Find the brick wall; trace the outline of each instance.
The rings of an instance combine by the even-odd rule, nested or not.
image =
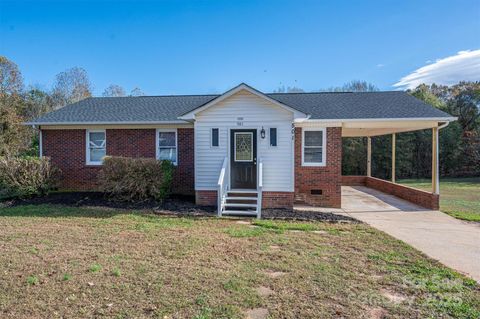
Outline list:
[[[353,175],[349,176],[342,176],[342,186],[358,186],[365,185],[366,183],[366,176],[356,176]]]
[[[217,206],[217,191],[209,190],[200,190],[195,192],[196,199],[196,203],[197,205],[206,206]]]
[[[439,210],[439,195],[429,192],[384,180],[373,177],[361,176],[342,176],[342,185],[347,186],[364,186],[381,191],[388,194],[394,195],[398,197],[423,207],[435,210]]]
[[[51,158],[52,163],[62,170],[62,187],[66,189],[79,190],[89,190],[96,189],[97,185],[97,175],[100,169],[98,166],[86,166],[86,134],[85,130],[42,130],[42,147],[43,155]]]
[[[194,195],[194,128],[177,128],[178,154],[178,165],[175,172],[173,184],[172,186],[175,193],[182,194]]]
[[[293,207],[294,199],[294,193],[292,192],[274,192],[264,191],[266,192],[262,192],[262,208],[291,208]]]
[[[434,210],[439,210],[439,195],[429,192],[413,188],[407,186],[394,183],[380,179],[372,177],[366,177],[366,182],[365,186],[390,194],[394,195],[398,197],[426,208]]]
[[[155,129],[106,129],[107,147],[107,155],[112,156],[117,156],[137,158],[155,158],[156,154],[155,137]]]
[[[86,131],[81,129],[73,130],[42,130],[43,155],[51,158],[52,162],[62,170],[63,174],[62,187],[66,189],[79,190],[95,190],[98,185],[97,179],[101,166],[86,166]],[[107,155],[114,156],[155,158],[156,154],[155,135],[155,129],[106,129],[107,145]],[[178,148],[178,165],[175,171],[173,186],[173,192],[180,194],[194,194],[194,157],[193,128],[179,128],[177,132]]]
[[[342,137],[341,138],[342,129],[338,127],[332,128],[327,128],[327,141],[326,166],[322,167],[302,166],[302,128],[297,127],[295,130],[295,199],[314,206],[333,207],[337,208],[341,206],[341,183]],[[322,190],[322,195],[312,195],[310,190]]]

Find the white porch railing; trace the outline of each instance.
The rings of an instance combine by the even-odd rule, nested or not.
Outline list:
[[[257,218],[261,219],[262,205],[262,198],[263,178],[263,162],[262,158],[259,159],[258,176],[258,190],[257,209]]]
[[[225,200],[228,190],[229,186],[229,180],[228,182],[229,174],[229,165],[228,157],[225,157],[221,170],[218,181],[217,188],[218,186],[217,195],[217,201],[218,217],[222,216],[222,213],[225,207],[226,200]]]

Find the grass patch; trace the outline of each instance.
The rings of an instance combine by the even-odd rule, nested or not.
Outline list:
[[[112,271],[112,275],[116,277],[120,277],[121,276],[121,272],[118,268],[114,268]]]
[[[309,223],[303,222],[276,221],[268,220],[256,220],[252,224],[263,228],[276,230],[279,231],[293,230],[304,231],[311,231],[320,230],[321,228],[318,223],[310,222]]]
[[[224,232],[232,237],[236,238],[253,237],[262,236],[268,233],[269,231],[265,229],[259,227],[255,227],[235,225],[236,226],[232,226],[225,229]]]
[[[245,309],[264,307],[268,309],[270,318],[327,318],[332,317],[361,318],[372,308],[383,308],[388,318],[478,318],[480,314],[480,288],[477,283],[437,263],[405,244],[364,224],[335,224],[316,222],[272,221],[254,221],[255,227],[237,224],[234,220],[213,218],[205,219],[169,218],[132,212],[40,205],[22,212],[20,207],[0,208],[0,243],[4,243],[0,257],[1,280],[0,291],[0,305],[3,317],[29,317],[44,313],[55,313],[60,317],[94,317],[133,318],[137,317],[182,318],[243,318]],[[406,296],[407,302],[393,304],[380,294],[384,289]],[[256,289],[262,285],[274,291],[272,296],[260,298]],[[288,230],[303,231],[294,236]],[[42,289],[26,289],[38,284]],[[316,234],[313,230],[322,230],[327,233]],[[34,254],[32,246],[40,251]],[[27,278],[21,274],[34,274]]]
[[[93,273],[99,272],[102,268],[100,264],[94,264],[90,266],[89,271]]]
[[[39,284],[39,280],[38,277],[37,277],[33,275],[30,276],[28,276],[26,281],[27,281],[28,286],[29,285],[35,285]]]
[[[480,222],[480,177],[475,177],[471,178],[442,178],[440,181],[440,210],[456,218],[468,221]],[[428,191],[431,191],[431,180],[421,179],[419,180],[401,180],[399,183],[412,187]]]

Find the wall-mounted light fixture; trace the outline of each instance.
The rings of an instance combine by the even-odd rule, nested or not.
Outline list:
[[[261,138],[264,139],[265,137],[265,133],[266,135],[265,130],[262,126],[262,128],[260,134],[261,134]]]

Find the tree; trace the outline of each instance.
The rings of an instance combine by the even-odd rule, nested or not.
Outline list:
[[[0,156],[15,156],[29,147],[31,143],[31,130],[27,127],[23,125],[23,118],[17,114],[15,104],[19,102],[20,99],[16,95],[0,96]]]
[[[54,108],[57,109],[69,104],[77,102],[88,97],[92,97],[92,85],[84,68],[74,67],[56,75],[55,83],[53,87],[52,96],[54,104]]]
[[[102,95],[105,97],[122,97],[126,96],[125,90],[120,86],[115,84],[111,84],[111,85],[107,87],[104,91]]]
[[[378,87],[366,81],[357,80],[353,80],[349,82],[344,84],[342,88],[342,91],[347,92],[370,92],[379,91]]]
[[[20,94],[23,88],[23,79],[20,71],[17,65],[4,56],[0,56],[0,95],[10,94],[11,95],[16,94]]]
[[[326,89],[322,89],[319,91],[324,92],[370,92],[379,91],[378,87],[366,81],[358,80],[353,80],[351,81],[346,83],[340,87],[331,87]]]
[[[37,118],[53,109],[53,101],[51,96],[45,91],[38,87],[30,87],[23,95],[23,109],[21,110],[21,114],[24,118],[28,120]]]
[[[141,96],[145,96],[145,93],[139,88],[138,87],[134,88],[130,93],[130,96],[135,97]]]
[[[286,89],[285,86],[282,86],[273,91],[275,92],[273,93],[296,93],[305,92],[303,89],[295,86],[291,87],[289,85]]]

